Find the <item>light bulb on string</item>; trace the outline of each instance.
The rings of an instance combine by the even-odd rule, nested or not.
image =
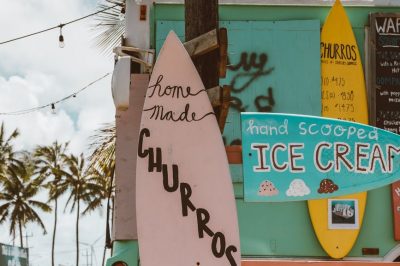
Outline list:
[[[62,34],[62,30],[63,24],[60,24],[60,29],[59,42],[59,46],[60,48],[64,48],[65,47],[64,36]]]
[[[56,113],[55,105],[53,102],[51,105],[51,112],[54,116]]]

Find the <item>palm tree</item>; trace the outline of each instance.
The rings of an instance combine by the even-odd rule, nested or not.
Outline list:
[[[0,127],[0,181],[6,175],[7,169],[9,166],[14,167],[21,166],[21,162],[17,159],[17,155],[18,153],[14,151],[13,145],[13,141],[19,136],[19,132],[16,128],[7,138],[6,136],[4,123],[2,123]]]
[[[56,140],[52,145],[48,146],[38,146],[34,153],[35,159],[35,163],[37,170],[40,176],[48,180],[44,186],[48,189],[49,197],[49,201],[54,201],[54,222],[52,240],[51,261],[53,266],[55,265],[54,262],[55,242],[57,226],[58,204],[58,198],[65,192],[58,185],[61,181],[63,172],[62,171],[65,166],[63,158],[68,147],[68,142],[60,145]]]
[[[106,252],[106,248],[111,248],[111,238],[109,228],[110,213],[109,211],[111,198],[114,191],[113,180],[112,178],[114,175],[115,168],[112,166],[106,165],[96,167],[95,169],[94,167],[87,169],[91,177],[89,181],[98,185],[98,188],[92,194],[92,199],[88,204],[86,208],[82,213],[84,215],[89,213],[98,209],[101,211],[102,210],[104,201],[107,200],[106,225],[106,239],[105,244],[103,250],[103,256],[102,265],[104,265]]]
[[[115,123],[110,123],[97,130],[95,134],[91,138],[91,142],[90,146],[92,153],[89,159],[89,166],[88,170],[93,177],[93,180],[102,187],[102,195],[96,195],[92,203],[88,205],[87,209],[83,212],[88,212],[89,210],[93,210],[100,207],[104,199],[107,199],[106,228],[106,238],[103,253],[103,260],[102,265],[104,265],[106,252],[106,248],[111,248],[110,219],[110,211],[111,209],[110,204],[113,193],[114,184],[115,162],[115,152],[116,132]]]
[[[89,158],[89,169],[94,168],[99,169],[103,169],[105,166],[110,169],[115,169],[115,150],[116,134],[116,130],[115,123],[108,123],[96,131],[94,135],[90,137],[90,143],[89,147],[92,152]]]
[[[23,228],[30,222],[37,223],[43,230],[43,234],[47,234],[44,224],[35,209],[38,209],[44,212],[51,212],[51,207],[47,204],[34,199],[41,187],[43,180],[42,178],[33,178],[34,172],[33,163],[26,159],[16,167],[8,167],[2,183],[0,194],[0,221],[1,224],[8,220],[10,224],[10,233],[15,239],[16,232],[18,229],[20,238],[20,244],[23,248],[22,232]]]
[[[76,265],[79,266],[79,220],[81,213],[81,203],[88,203],[92,201],[93,195],[100,193],[101,188],[99,185],[91,181],[93,180],[90,174],[85,167],[85,160],[83,154],[78,157],[73,155],[65,156],[64,159],[67,165],[67,171],[64,171],[65,179],[61,181],[60,188],[65,191],[65,190],[69,189],[69,196],[65,208],[67,208],[69,204],[71,213],[76,209]]]
[[[109,198],[109,193],[113,191],[112,181],[110,183],[110,177],[114,175],[115,170],[114,166],[106,165],[101,165],[95,168],[94,167],[86,169],[86,173],[89,177],[89,182],[97,185],[96,190],[92,191],[91,200],[85,209],[82,213],[84,215],[88,214],[91,212],[103,207],[103,202]]]

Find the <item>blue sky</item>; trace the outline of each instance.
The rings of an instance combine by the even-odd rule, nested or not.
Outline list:
[[[95,23],[91,18],[66,26],[63,30],[66,46],[62,49],[58,47],[58,29],[11,43],[0,45],[0,113],[35,107],[53,102],[80,89],[92,81],[113,70],[113,56],[103,56],[100,51],[94,44],[94,33],[89,26]],[[23,116],[0,116],[0,121],[4,121],[8,132],[17,127],[22,133],[15,145],[19,149],[30,150],[39,144],[44,145],[50,144],[54,141],[70,141],[70,152],[77,154],[87,151],[88,137],[103,124],[114,120],[115,112],[112,100],[109,76],[70,100],[56,106],[57,114],[52,114],[50,108]],[[56,1],[52,0],[16,0],[12,1],[0,0],[0,24],[3,28],[0,32],[0,42],[69,21],[95,11],[96,1],[82,0]],[[63,213],[63,206],[59,212],[60,216],[56,244],[56,265],[75,265],[75,245],[75,214]],[[53,219],[51,213],[43,216],[48,233],[45,237],[37,226],[28,226],[27,233],[34,235],[28,239],[31,250],[31,266],[50,265],[51,236]],[[98,265],[100,265],[104,240],[105,214],[97,212],[81,219],[80,241],[90,244],[97,240],[95,245]],[[2,224],[0,228],[0,243],[11,244],[12,240],[8,233],[8,224]],[[81,245],[82,254],[80,259],[83,266],[86,262],[84,255],[86,247]],[[47,196],[43,193],[39,196],[45,200]]]

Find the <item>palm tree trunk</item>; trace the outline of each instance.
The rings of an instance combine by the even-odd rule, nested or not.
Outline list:
[[[102,263],[101,266],[104,266],[106,253],[106,249],[111,245],[110,228],[109,226],[110,214],[111,209],[110,208],[110,202],[112,186],[110,186],[110,193],[108,197],[107,198],[107,204],[106,221],[106,236],[104,248],[103,253]]]
[[[54,263],[55,241],[56,235],[57,222],[57,218],[58,202],[58,198],[56,197],[54,201],[55,201],[54,212],[54,225],[53,230],[52,243],[51,260],[52,266],[56,265]]]
[[[20,245],[22,249],[23,247],[23,241],[22,228],[21,219],[19,219],[18,222],[19,222],[19,226],[20,240]]]
[[[104,266],[105,262],[106,250],[107,249],[106,246],[104,246],[103,251],[103,255],[102,262],[101,266]]]
[[[79,196],[78,194],[77,205],[77,209],[76,226],[76,248],[77,252],[76,257],[76,266],[79,266],[79,223],[80,205],[80,201]]]
[[[105,235],[106,233],[105,242],[105,248],[111,248],[112,244],[111,243],[110,224],[110,212],[111,210],[110,205],[110,201],[111,195],[109,195],[109,197],[107,199],[107,204],[106,221],[106,230]]]

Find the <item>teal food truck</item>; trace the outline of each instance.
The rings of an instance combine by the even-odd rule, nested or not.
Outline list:
[[[220,80],[220,85],[229,85],[231,94],[229,111],[223,133],[223,137],[230,163],[231,176],[234,189],[240,232],[241,252],[243,260],[282,260],[293,259],[298,261],[331,260],[317,240],[310,218],[307,201],[279,202],[250,202],[245,199],[244,190],[243,166],[240,158],[241,146],[241,126],[240,113],[245,112],[262,112],[287,113],[321,116],[321,97],[330,97],[321,93],[321,29],[333,3],[329,1],[317,0],[304,1],[296,0],[280,1],[252,0],[232,1],[220,1],[219,13],[220,27],[227,28],[228,38],[228,61],[226,77]],[[391,0],[377,0],[365,1],[342,1],[355,34],[363,64],[367,87],[371,123],[399,134],[400,100],[396,93],[400,91],[399,73],[396,67],[400,60],[400,42],[396,39],[400,32],[400,1]],[[349,253],[342,261],[350,261],[393,262],[400,257],[400,239],[396,234],[395,215],[398,211],[396,203],[396,183],[368,191],[368,195],[364,218],[357,241]],[[150,47],[158,53],[169,31],[173,29],[184,42],[184,4],[180,1],[156,1],[149,7]],[[117,265],[124,262],[130,266],[139,262],[137,241],[121,240],[115,237],[112,257],[108,260],[107,265]],[[378,21],[377,17],[391,18],[372,26],[371,22]],[[390,87],[384,94],[376,92],[386,85]],[[379,42],[392,43],[389,50],[384,49],[387,45],[380,46]],[[391,70],[387,73],[380,68],[387,63]],[[339,209],[345,216],[349,214],[348,210]],[[391,28],[384,34],[384,28]],[[384,54],[386,59],[380,61]],[[382,28],[380,33],[377,24]],[[239,159],[234,159],[238,153]]]

